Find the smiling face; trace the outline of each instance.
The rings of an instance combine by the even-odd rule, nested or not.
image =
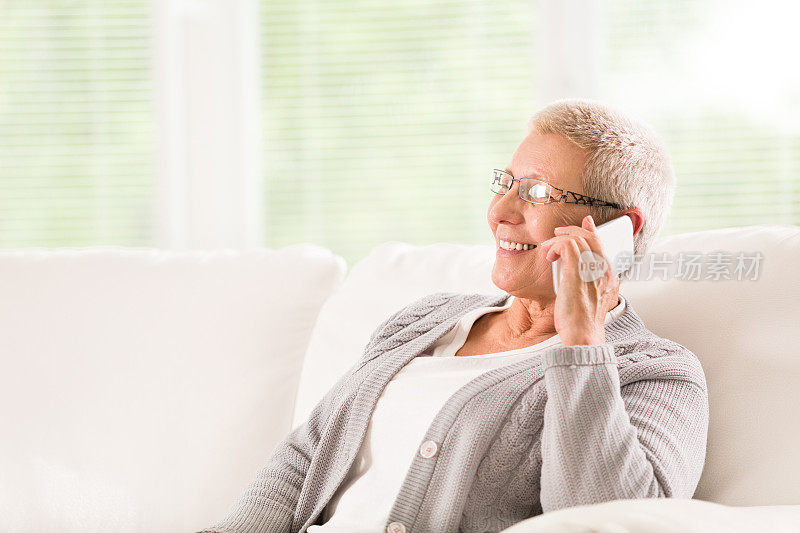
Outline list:
[[[514,181],[512,189],[502,195],[494,194],[488,208],[487,219],[496,243],[496,258],[492,272],[492,281],[499,288],[519,298],[528,298],[543,301],[552,300],[556,297],[552,289],[552,263],[546,259],[538,243],[553,237],[555,227],[570,225],[580,226],[582,218],[590,213],[588,206],[558,202],[542,205],[535,205],[520,199],[518,193],[519,183]],[[581,175],[588,153],[561,136],[554,134],[543,135],[533,131],[518,146],[506,171],[510,172],[515,178],[536,177],[562,189],[584,194]],[[538,245],[526,251],[509,252],[500,247],[500,240]]]

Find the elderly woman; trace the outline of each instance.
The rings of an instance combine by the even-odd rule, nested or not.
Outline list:
[[[708,400],[704,372],[696,356],[683,346],[649,332],[629,301],[619,294],[620,280],[610,267],[601,278],[584,282],[578,272],[580,252],[590,250],[605,257],[594,226],[619,216],[632,217],[636,255],[644,254],[665,220],[674,189],[674,176],[664,145],[650,127],[614,108],[588,99],[555,101],[534,115],[507,168],[492,172],[488,222],[498,247],[491,279],[506,295],[434,293],[396,312],[375,330],[359,361],[329,390],[307,419],[274,448],[269,460],[220,522],[205,531],[329,532],[497,532],[527,518],[553,510],[620,499],[692,496],[703,469],[708,425]],[[557,296],[553,290],[551,262],[560,257],[562,265]]]

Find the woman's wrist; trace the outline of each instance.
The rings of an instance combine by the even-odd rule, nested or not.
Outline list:
[[[587,345],[596,345],[605,344],[606,340],[604,330],[599,333],[579,335],[568,335],[561,338],[562,344],[564,346]]]

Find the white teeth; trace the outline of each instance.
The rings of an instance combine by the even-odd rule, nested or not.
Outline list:
[[[507,250],[527,250],[531,249],[536,246],[532,244],[524,244],[511,242],[507,241],[499,240],[500,247]]]

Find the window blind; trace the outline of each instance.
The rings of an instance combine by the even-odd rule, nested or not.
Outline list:
[[[446,1],[375,2],[371,0],[328,2],[306,0],[292,3],[268,1],[261,2],[267,245],[277,247],[297,242],[315,242],[337,251],[352,265],[376,245],[392,239],[421,244],[439,242],[487,243],[492,240],[485,215],[490,197],[488,182],[491,167],[504,166],[525,134],[525,122],[535,108],[537,63],[535,37],[536,9],[532,2]]]
[[[790,3],[769,1],[756,3],[713,0],[608,0],[603,3],[601,21],[604,61],[601,67],[602,99],[624,104],[654,126],[663,136],[672,156],[677,180],[675,199],[661,236],[682,232],[757,224],[800,224],[800,77],[792,73],[793,53],[800,45],[797,32],[790,26],[800,13]]]
[[[153,173],[150,48],[150,2],[143,0],[100,1],[8,0],[0,3],[0,246],[75,246],[100,244],[135,245],[150,244],[152,231]]]

